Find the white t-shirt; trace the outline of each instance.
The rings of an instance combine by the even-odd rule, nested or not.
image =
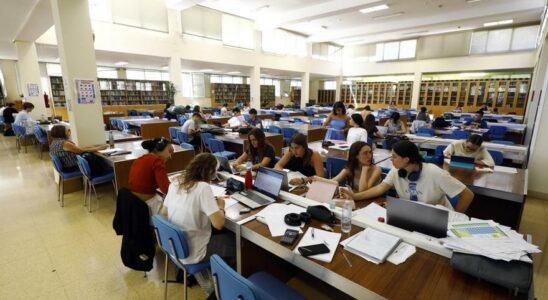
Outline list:
[[[465,140],[459,140],[461,141],[456,141],[448,145],[444,152],[443,152],[445,156],[450,156],[455,155],[460,156],[471,157],[482,162],[487,166],[492,167],[495,165],[494,161],[492,157],[488,151],[483,145],[479,147],[476,151],[472,152],[466,152],[464,148]]]
[[[164,201],[164,205],[167,209],[168,215],[168,220],[180,228],[185,232],[187,238],[189,249],[189,256],[181,261],[185,264],[190,264],[197,263],[204,259],[211,234],[211,223],[208,217],[220,210],[214,198],[212,190],[206,182],[198,182],[188,193],[183,189],[179,189],[179,185],[176,181],[169,185],[168,192]]]
[[[239,127],[244,126],[245,122],[244,117],[240,115],[241,116],[234,116],[228,120],[229,127]]]
[[[347,143],[350,145],[357,141],[362,141],[367,142],[367,138],[368,138],[367,132],[364,128],[358,127],[353,127],[348,130],[347,137]]]
[[[182,127],[182,132],[183,132],[190,135],[190,134],[189,130],[192,129],[192,130],[196,130],[196,124],[193,119],[189,119],[187,120],[186,120]]]
[[[221,116],[228,116],[228,112],[227,108],[223,106],[220,111]]]
[[[454,209],[446,196],[446,194],[451,198],[455,197],[463,191],[466,187],[465,185],[453,177],[446,171],[433,164],[427,163],[423,163],[422,170],[418,180],[415,182],[418,201],[433,205],[440,204],[450,209]],[[397,168],[392,168],[384,180],[384,182],[394,187],[399,197],[403,199],[411,199],[409,185],[410,181],[406,178],[399,177]]]

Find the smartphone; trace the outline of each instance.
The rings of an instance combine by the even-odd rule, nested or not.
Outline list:
[[[322,243],[320,244],[311,245],[307,246],[299,247],[298,250],[301,255],[305,257],[319,254],[330,253],[330,249],[324,244]]]

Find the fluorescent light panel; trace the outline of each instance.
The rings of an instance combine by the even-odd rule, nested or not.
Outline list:
[[[404,12],[399,12],[397,13],[386,15],[374,17],[371,19],[376,20],[381,20],[390,18],[400,16],[404,14]]]
[[[379,5],[362,9],[359,10],[360,12],[364,14],[373,12],[382,10],[389,9],[389,6],[385,4],[381,4],[383,5]]]
[[[507,20],[503,20],[499,21],[489,22],[483,24],[484,27],[488,27],[500,25],[511,24],[513,23],[513,19],[509,19]]]
[[[232,74],[230,75],[235,74],[241,74],[241,72],[237,71],[230,71],[232,72],[227,72],[227,74]]]
[[[116,62],[115,65],[118,66],[124,66],[128,64],[128,62],[126,61],[118,61],[120,62]]]

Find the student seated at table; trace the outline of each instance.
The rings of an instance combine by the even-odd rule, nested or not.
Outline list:
[[[50,153],[56,155],[60,160],[64,171],[70,172],[78,170],[77,160],[76,155],[85,153],[86,152],[95,152],[101,150],[107,149],[108,145],[104,144],[104,145],[84,147],[79,147],[70,140],[70,135],[71,133],[70,128],[63,125],[54,125],[50,131],[50,135],[52,139],[50,146]]]
[[[332,128],[336,130],[347,131],[349,127],[349,121],[350,117],[346,115],[346,109],[344,105],[341,101],[336,101],[333,106],[332,111],[328,116],[328,117],[324,122],[322,126]]]
[[[158,213],[162,203],[162,197],[156,193],[157,188],[164,194],[168,192],[168,188],[170,183],[167,175],[167,171],[165,166],[165,162],[170,159],[174,151],[173,147],[168,140],[163,137],[144,141],[140,145],[149,153],[140,157],[133,162],[130,169],[128,180],[128,187],[130,191],[140,199],[146,202],[151,210],[151,215]]]
[[[181,131],[187,134],[189,139],[189,143],[193,145],[194,146],[201,146],[200,126],[202,118],[200,114],[198,113],[193,113],[192,118],[187,120],[186,120],[181,129]]]
[[[331,179],[340,183],[346,180],[350,188],[355,192],[361,192],[367,190],[380,183],[381,175],[381,168],[373,164],[373,151],[372,146],[362,141],[357,141],[351,145],[348,156],[348,160],[346,165],[336,177]]]
[[[366,120],[367,116],[371,114],[372,111],[369,105],[367,105],[365,106],[363,111],[361,111],[362,118],[365,120]]]
[[[423,159],[416,145],[409,141],[400,141],[393,145],[392,152],[392,159],[393,167],[388,174],[382,183],[366,191],[355,193],[350,189],[346,188],[340,188],[343,196],[356,200],[372,199],[381,196],[390,189],[394,188],[400,198],[427,203],[433,205],[439,204],[453,210],[453,208],[447,197],[453,198],[459,195],[459,200],[457,205],[454,209],[459,212],[465,212],[469,206],[473,199],[474,195],[465,185],[452,176],[446,171],[433,164],[427,163],[423,163]]]
[[[26,131],[26,134],[33,134],[34,132],[34,128],[33,130],[34,125],[38,124],[39,122],[33,119],[30,115],[34,108],[33,104],[29,102],[25,102],[23,105],[23,110],[20,111],[16,116],[14,122],[14,124],[20,126],[25,127]]]
[[[225,117],[229,116],[228,109],[228,104],[226,103],[224,103],[223,106],[220,111],[220,115],[223,117]]]
[[[351,115],[355,113],[355,112],[354,108],[355,110],[355,108],[353,104],[349,104],[351,105],[348,105],[348,107],[346,111],[347,116],[353,116]]]
[[[488,127],[487,122],[484,120],[483,119],[484,112],[481,110],[480,110],[475,113],[474,118],[473,120],[466,123],[465,122],[465,126],[468,126],[474,128],[478,128],[487,129]]]
[[[246,168],[241,165],[249,160],[252,162],[252,170],[256,170],[260,167],[267,167],[271,168],[274,167],[275,156],[275,152],[274,147],[267,142],[264,132],[261,129],[255,128],[248,133],[248,139],[249,147],[233,164],[234,169],[240,171]]]
[[[233,112],[233,116],[229,119],[227,123],[222,126],[224,127],[233,128],[237,128],[242,127],[247,125],[246,121],[245,120],[241,114],[241,112],[239,108],[235,107],[232,111]]]
[[[193,114],[196,113],[200,114],[201,117],[200,122],[205,123],[206,117],[204,113],[202,111],[200,106],[199,105],[195,105],[192,112]]]
[[[494,161],[492,157],[486,148],[483,145],[482,147],[483,139],[480,135],[474,134],[465,140],[461,140],[455,141],[450,144],[446,148],[443,153],[446,158],[449,158],[453,155],[471,157],[475,158],[475,164],[482,166],[491,167],[495,165]]]
[[[211,255],[217,254],[225,259],[230,264],[235,264],[235,236],[229,231],[223,230],[225,222],[225,197],[215,197],[210,186],[216,175],[217,161],[211,153],[201,153],[190,162],[183,173],[177,177],[169,187],[161,213],[172,223],[185,232],[188,245],[189,255],[181,261],[185,264],[193,264],[209,260]],[[213,283],[211,273],[208,268],[194,275],[197,281],[207,294],[211,294],[213,290]]]
[[[462,112],[462,108],[460,104],[458,105],[454,108],[452,112],[456,113],[460,113]]]
[[[347,143],[351,146],[354,142],[359,141],[367,142],[368,135],[367,131],[363,127],[363,119],[361,115],[359,114],[353,114],[350,119],[350,124],[351,128],[348,130],[347,137]]]
[[[249,109],[248,115],[249,113],[249,118],[246,123],[251,127],[263,129],[263,126],[261,120],[258,116],[257,111],[256,109],[252,108],[253,109]]]
[[[426,107],[421,107],[420,111],[417,115],[416,120],[421,121],[423,121],[429,124],[430,120],[427,109]]]
[[[387,132],[393,134],[403,134],[407,133],[407,128],[405,123],[400,120],[400,114],[397,112],[393,112],[390,118],[386,121],[384,125],[388,128]]]
[[[278,162],[275,166],[275,169],[282,170],[285,168],[291,171],[299,172],[308,177],[315,176],[324,177],[324,169],[320,154],[316,151],[314,151],[308,147],[306,136],[300,133],[293,135],[291,140],[289,149]],[[303,184],[311,179],[307,178],[294,178],[289,183],[293,185]]]
[[[9,103],[7,104],[2,113],[4,120],[5,127],[4,132],[4,136],[13,136],[14,134],[12,127],[13,122],[14,123],[15,119],[13,115],[18,113],[17,112],[17,111],[14,107],[14,103]]]
[[[379,131],[376,125],[376,123],[375,116],[371,114],[368,114],[365,119],[364,123],[364,127],[367,132],[368,136],[372,138],[375,137],[379,138],[383,138],[383,134]]]
[[[483,103],[479,110],[480,111],[482,111],[484,113],[489,113],[490,111],[489,107],[488,107],[487,103]]]

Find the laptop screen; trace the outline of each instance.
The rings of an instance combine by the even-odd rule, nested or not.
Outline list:
[[[387,224],[411,231],[416,231],[431,236],[439,238],[446,237],[448,221],[448,211],[440,209],[427,205],[408,200],[387,197]]]
[[[283,173],[261,167],[258,171],[254,182],[253,189],[265,194],[270,197],[277,198],[279,194],[282,184],[284,176]]]
[[[476,160],[472,157],[460,156],[455,155],[451,156],[451,162],[454,163],[469,164],[474,165],[475,161]]]

